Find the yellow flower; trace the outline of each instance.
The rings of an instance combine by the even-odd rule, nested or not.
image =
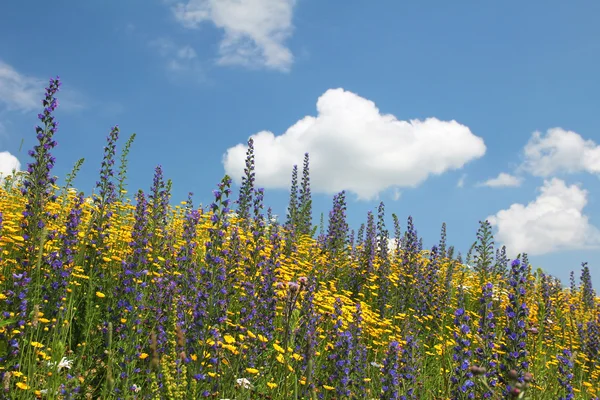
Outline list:
[[[329,391],[334,390],[335,388],[331,386],[325,385],[323,385],[323,388]]]
[[[229,335],[225,335],[224,338],[225,342],[228,344],[236,343],[235,342],[235,338]]]
[[[254,368],[246,368],[246,372],[251,374],[255,374],[254,375],[259,373],[259,370],[258,370]]]
[[[285,351],[282,347],[275,343],[273,345],[274,349],[280,353],[284,354],[285,352]]]
[[[146,353],[141,353],[139,356],[139,358],[143,360],[147,358],[149,355]]]
[[[36,348],[43,348],[44,346],[44,345],[38,342],[31,342],[31,346],[35,347]]]
[[[278,386],[277,383],[273,382],[268,382],[267,385],[270,389],[276,388]]]
[[[101,292],[97,291],[96,294],[96,296],[100,298],[104,298],[105,296],[106,295]]]
[[[279,363],[284,364],[285,364],[285,360],[282,354],[278,354],[276,358]]]
[[[22,382],[18,382],[16,385],[19,389],[26,390],[30,388],[26,383]]]

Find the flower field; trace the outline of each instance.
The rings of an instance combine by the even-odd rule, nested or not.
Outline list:
[[[365,223],[355,233],[347,224],[345,192],[335,195],[329,218],[313,228],[308,153],[300,172],[295,166],[291,174],[290,201],[286,218],[280,224],[263,204],[263,190],[254,187],[253,143],[249,140],[245,173],[239,193],[232,193],[227,175],[214,189],[214,202],[207,208],[194,206],[191,193],[187,201],[172,207],[171,184],[157,165],[152,183],[129,199],[126,190],[127,159],[134,135],[121,146],[118,126],[109,132],[95,192],[89,196],[70,187],[83,161],[79,161],[60,187],[52,173],[57,125],[53,115],[61,82],[50,79],[27,171],[3,178],[0,194],[0,391],[7,399],[488,399],[598,399],[600,395],[600,301],[592,288],[589,268],[585,262],[568,287],[540,270],[533,271],[525,253],[510,261],[504,248],[495,248],[490,224],[482,221],[471,250],[463,256],[446,243],[444,224],[438,245],[425,249],[410,218],[403,225],[393,213],[393,226],[387,226],[384,203],[367,215]]]

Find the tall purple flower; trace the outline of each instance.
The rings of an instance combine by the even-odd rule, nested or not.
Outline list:
[[[493,396],[493,391],[498,382],[497,372],[498,366],[498,354],[495,349],[496,333],[495,335],[496,323],[496,319],[494,314],[493,293],[493,283],[486,283],[482,289],[482,294],[479,300],[480,305],[479,312],[479,323],[477,331],[479,337],[481,341],[475,351],[475,355],[476,365],[486,370],[485,375],[489,386],[491,390],[485,390],[483,394],[483,398],[489,398]]]
[[[317,328],[320,316],[316,311],[314,301],[314,297],[316,289],[316,279],[310,276],[307,280],[307,286],[300,307],[300,324],[295,333],[297,345],[296,352],[303,356],[301,369],[306,379],[307,383],[302,389],[302,398],[308,398],[315,388],[314,381],[316,349],[318,342],[318,335]]]
[[[454,365],[453,375],[451,376],[452,388],[452,399],[462,399],[466,398],[471,399],[475,398],[473,375],[471,368],[471,360],[472,352],[470,348],[471,344],[469,337],[471,331],[470,326],[470,316],[465,312],[464,303],[464,296],[461,290],[459,294],[459,302],[458,307],[454,313],[454,323],[458,330],[453,333],[454,339],[457,343],[454,349],[453,357]]]
[[[506,337],[502,349],[505,353],[500,368],[505,374],[503,380],[507,385],[506,389],[509,393],[511,388],[506,376],[509,371],[513,370],[517,371],[519,383],[523,381],[523,376],[529,367],[528,356],[528,352],[526,348],[526,342],[527,334],[526,325],[529,312],[526,302],[526,292],[527,266],[518,259],[515,259],[511,265],[511,273],[509,283],[511,290],[509,294],[509,303],[506,307],[505,313],[508,320],[507,326],[504,329]]]
[[[345,192],[343,191],[334,196],[333,201],[333,208],[329,214],[329,223],[326,241],[327,249],[331,255],[332,259],[345,251],[348,239],[348,225],[346,221],[346,209]]]
[[[558,367],[559,373],[557,377],[559,384],[560,384],[562,393],[558,400],[572,400],[575,398],[573,388],[571,383],[574,376],[572,371],[574,366],[572,359],[572,352],[568,349],[564,349],[561,354],[556,357],[559,363]]]
[[[581,282],[581,300],[583,307],[585,311],[594,310],[595,308],[595,301],[596,295],[594,290],[593,290],[590,272],[587,262],[582,263]]]
[[[400,346],[397,341],[390,342],[383,362],[382,375],[382,393],[380,398],[383,400],[396,400],[400,399],[399,388],[400,383],[399,368],[399,358]]]
[[[250,208],[252,204],[252,197],[254,189],[255,175],[254,168],[255,170],[254,157],[254,142],[251,137],[248,141],[248,147],[246,155],[244,174],[240,188],[239,195],[237,202],[237,213],[242,222],[243,226],[248,226],[248,222],[250,219]]]
[[[413,333],[409,332],[405,339],[405,343],[402,347],[399,365],[399,374],[401,390],[399,400],[417,400],[417,385],[418,373],[420,368],[419,363],[419,345]]]
[[[300,235],[310,235],[312,230],[312,202],[310,186],[309,161],[309,154],[305,152],[303,166],[303,174],[299,193],[298,208],[298,231]]]
[[[51,171],[55,163],[55,158],[51,155],[51,151],[57,144],[53,137],[57,130],[58,122],[55,122],[52,114],[58,106],[58,100],[54,97],[61,85],[58,77],[55,79],[51,79],[47,88],[45,98],[42,102],[44,109],[43,113],[37,115],[44,127],[36,126],[36,131],[38,143],[28,154],[35,160],[28,164],[27,173],[21,189],[22,195],[26,198],[26,202],[22,225],[24,237],[28,243],[27,248],[28,253],[25,257],[24,265],[31,265],[31,259],[36,256],[36,248],[39,244],[40,236],[49,218],[57,218],[45,211],[47,204],[56,200],[56,196],[52,194],[52,185],[56,182],[56,178],[51,175]]]
[[[137,203],[135,213],[135,221],[132,232],[132,240],[129,244],[132,250],[132,254],[122,262],[122,267],[115,290],[116,305],[112,313],[117,342],[121,345],[127,342],[134,345],[134,353],[127,353],[128,346],[119,347],[117,352],[121,357],[119,365],[122,381],[126,389],[129,380],[136,371],[136,362],[142,351],[142,343],[141,339],[144,335],[144,326],[146,322],[142,319],[145,312],[144,289],[148,284],[146,278],[148,272],[149,256],[148,206],[146,198],[142,190],[139,190],[136,197]]]
[[[298,220],[298,169],[297,165],[294,165],[292,171],[292,175],[290,193],[290,197],[288,205],[287,212],[286,228],[291,231],[295,231],[297,226]]]
[[[271,252],[269,256],[263,263],[260,273],[260,285],[258,289],[258,297],[257,310],[258,318],[256,322],[256,326],[259,333],[270,339],[273,337],[274,330],[274,326],[273,322],[276,315],[276,308],[277,300],[275,290],[275,284],[277,280],[277,271],[280,267],[280,260],[282,237],[276,228],[271,235],[270,240],[271,248]]]
[[[79,235],[79,226],[81,221],[81,217],[83,200],[83,193],[79,193],[77,197],[74,199],[72,207],[68,214],[64,233],[60,235],[61,246],[59,251],[52,252],[47,259],[50,269],[47,279],[43,282],[44,300],[45,307],[41,310],[45,315],[54,317],[63,316],[66,309],[65,301],[67,294],[67,288],[73,267],[74,259],[80,242]],[[58,323],[62,323],[62,321],[53,318],[51,323],[53,327]]]

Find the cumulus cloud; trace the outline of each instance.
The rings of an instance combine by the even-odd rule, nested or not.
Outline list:
[[[262,66],[269,68],[287,71],[293,62],[293,55],[284,43],[291,35],[293,30],[292,19],[293,10],[296,0],[189,0],[185,2],[179,2],[171,8],[175,17],[185,28],[198,29],[203,22],[211,22],[217,27],[224,30],[224,36],[219,47],[219,63],[225,65]]]
[[[461,168],[468,162],[483,156],[486,150],[483,139],[473,134],[469,128],[454,121],[441,121],[435,118],[420,120],[402,121],[389,114],[381,114],[374,102],[342,89],[330,89],[317,100],[317,116],[305,116],[278,136],[269,131],[262,131],[252,135],[254,142],[257,185],[272,188],[289,188],[292,165],[301,165],[304,152],[310,153],[311,186],[314,191],[330,194],[345,190],[355,193],[361,199],[372,199],[387,188],[416,187],[430,176]],[[224,170],[239,183],[243,174],[247,145],[240,144],[228,149],[223,158]]]
[[[12,174],[13,170],[18,171],[20,170],[20,163],[17,158],[7,151],[2,151],[4,152],[0,152],[0,181],[7,176]]]
[[[585,140],[578,133],[560,128],[552,128],[547,131],[545,135],[537,131],[533,133],[524,150],[525,160],[520,168],[534,176],[547,177],[563,172],[568,173],[586,172],[600,175],[600,146],[591,140]]]
[[[496,238],[505,245],[511,253],[519,253],[526,252],[533,255],[545,254],[563,250],[596,248],[600,247],[600,231],[590,223],[587,216],[582,213],[587,201],[587,191],[576,185],[567,186],[564,181],[557,178],[545,181],[537,198],[526,205],[520,204],[512,204],[508,209],[500,211],[494,215],[487,218],[492,225],[497,228]]]
[[[500,173],[496,178],[492,178],[484,182],[479,184],[479,186],[496,187],[516,187],[520,186],[522,182],[521,178],[505,173]]]

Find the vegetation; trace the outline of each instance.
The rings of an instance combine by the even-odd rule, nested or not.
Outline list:
[[[288,216],[282,226],[263,207],[263,190],[255,188],[253,142],[249,140],[245,174],[235,205],[231,200],[230,178],[225,176],[214,191],[214,201],[206,210],[193,206],[192,195],[180,205],[171,207],[170,184],[158,165],[150,190],[136,192],[133,204],[124,196],[127,158],[133,137],[124,145],[115,174],[119,129],[115,126],[109,133],[95,193],[89,197],[70,186],[84,159],[78,161],[61,189],[52,173],[56,126],[53,115],[60,83],[50,79],[36,131],[38,143],[30,153],[32,160],[26,172],[4,178],[0,196],[0,391],[9,399],[198,399],[482,399],[526,398],[533,399],[598,399],[600,384],[600,302],[592,288],[588,265],[582,264],[581,283],[565,289],[556,278],[531,269],[525,254],[508,261],[505,248],[495,249],[490,225],[484,220],[465,262],[447,244],[444,224],[439,244],[425,250],[410,217],[403,233],[395,214],[393,236],[386,226],[384,204],[368,214],[366,222],[356,234],[347,224],[345,192],[335,195],[328,221],[318,236],[313,228],[308,153],[298,183],[298,168],[294,166]]]

